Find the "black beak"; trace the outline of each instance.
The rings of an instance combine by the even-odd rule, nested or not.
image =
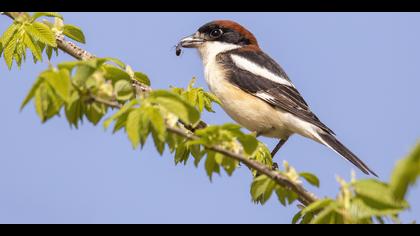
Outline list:
[[[205,41],[206,40],[201,37],[200,36],[198,32],[194,34],[186,37],[180,40],[179,44],[178,42],[178,47],[191,48],[195,48],[199,46],[205,42]]]

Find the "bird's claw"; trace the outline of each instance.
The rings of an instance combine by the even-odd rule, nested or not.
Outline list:
[[[279,168],[278,164],[275,162],[273,162],[272,165],[272,170],[278,170]]]

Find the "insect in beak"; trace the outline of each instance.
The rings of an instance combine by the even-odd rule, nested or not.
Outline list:
[[[182,52],[182,47],[181,42],[179,42],[176,47],[176,56],[180,56],[180,55]]]

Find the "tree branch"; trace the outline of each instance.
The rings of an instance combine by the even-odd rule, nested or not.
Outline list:
[[[302,204],[306,206],[316,201],[317,197],[312,193],[307,190],[301,185],[290,180],[279,173],[264,165],[239,154],[227,150],[218,146],[208,146],[207,149],[217,152],[236,160],[257,171],[260,173],[265,175],[272,179],[281,186],[294,192],[298,195],[298,199]],[[64,34],[56,34],[57,47],[64,52],[79,60],[87,60],[96,58],[94,55],[71,42],[65,40]],[[176,127],[167,127],[168,131],[193,141],[200,138],[193,134]],[[119,103],[102,99],[97,97],[91,96],[94,101],[101,103],[114,108],[120,109],[123,105]],[[150,86],[144,85],[137,81],[133,81],[133,85],[137,91],[143,92],[152,90]],[[16,12],[3,12],[3,14],[14,20],[16,15],[20,14]],[[187,129],[194,132],[193,128],[185,126]],[[201,126],[205,126],[207,124],[202,121]]]
[[[64,35],[60,33],[56,33],[55,38],[56,36],[57,47],[64,52],[78,60],[87,60],[96,58],[96,56],[73,43],[69,41],[65,40],[65,36]],[[138,93],[144,92],[151,91],[151,87],[143,84],[135,80],[132,80],[132,84],[135,88]],[[17,12],[3,12],[3,14],[7,16],[13,20],[21,13]]]
[[[316,196],[312,193],[303,188],[300,184],[295,183],[268,167],[258,162],[251,160],[244,156],[227,150],[218,146],[208,146],[207,149],[217,152],[236,160],[257,171],[260,173],[264,174],[274,180],[278,184],[294,192],[298,195],[298,199],[302,204],[306,206],[313,202],[317,200]],[[174,127],[167,127],[167,131],[188,139],[191,140],[195,140],[199,139],[199,137],[191,133],[186,132],[180,128]],[[113,108],[121,109],[123,105],[117,102],[110,101],[100,98],[93,96],[91,96],[94,101],[98,102]]]
[[[312,193],[308,191],[301,185],[290,180],[279,173],[264,165],[260,163],[250,159],[244,156],[227,150],[221,147],[217,146],[208,146],[207,149],[217,152],[236,160],[244,164],[250,168],[255,170],[262,174],[266,175],[272,179],[278,184],[283,187],[294,192],[298,195],[298,199],[303,205],[307,206],[311,203],[317,201],[317,197]],[[199,139],[199,137],[193,134],[186,133],[181,129],[174,127],[167,127],[168,131],[191,140]]]
[[[101,98],[93,95],[91,93],[90,97],[91,101],[94,101],[105,105],[112,108],[120,109],[124,106],[116,101],[111,101],[104,99]]]

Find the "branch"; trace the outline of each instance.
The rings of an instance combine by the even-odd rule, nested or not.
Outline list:
[[[227,150],[221,147],[217,146],[208,146],[207,149],[217,152],[236,160],[244,164],[250,168],[255,170],[269,177],[275,181],[279,185],[294,192],[298,195],[298,199],[304,206],[308,206],[309,204],[314,202],[318,200],[316,196],[312,193],[308,191],[301,185],[294,182],[283,176],[279,173],[264,165],[260,163],[250,159],[244,156]],[[167,127],[167,130],[170,132],[186,138],[190,140],[195,140],[200,138],[195,135],[187,133],[181,129],[174,127]]]
[[[257,171],[260,173],[265,175],[274,180],[277,184],[294,192],[298,195],[298,199],[302,204],[306,206],[313,202],[317,201],[317,197],[312,193],[307,190],[301,185],[290,180],[279,173],[264,165],[239,154],[234,153],[218,146],[208,146],[207,149],[217,152],[236,160]],[[72,42],[66,41],[63,34],[56,34],[56,40],[59,49],[75,58],[79,60],[87,60],[96,58],[93,54],[83,49]],[[168,131],[193,141],[200,138],[194,134],[175,127],[167,127]],[[121,103],[105,100],[91,95],[92,99],[99,103],[118,109],[123,108]],[[138,92],[151,91],[151,87],[143,84],[137,81],[133,81],[133,85]],[[3,14],[14,20],[16,16],[20,14],[16,12],[3,12]],[[186,126],[187,129],[194,132],[193,128]],[[207,123],[202,122],[201,124],[204,128]]]
[[[56,36],[57,47],[64,52],[78,60],[87,60],[96,58],[96,56],[73,43],[69,41],[65,40],[65,36],[64,35],[60,33],[56,33],[55,38]],[[139,82],[135,80],[133,80],[133,85],[138,93],[144,92],[151,91],[150,87]],[[16,17],[22,13],[18,12],[3,12],[3,14],[7,16],[13,20],[15,20]]]
[[[257,171],[260,173],[264,174],[274,180],[278,184],[294,192],[298,195],[298,199],[302,204],[306,206],[313,202],[317,200],[316,196],[312,193],[303,188],[300,184],[295,183],[291,181],[277,172],[266,166],[258,162],[251,160],[244,156],[227,150],[218,146],[207,146],[206,148],[213,151],[217,152],[236,160]],[[191,140],[195,140],[199,139],[199,137],[191,133],[186,132],[180,128],[172,127],[167,127],[167,131],[188,139]],[[113,108],[121,109],[123,105],[117,102],[110,101],[94,96],[90,96],[94,101],[98,102]]]
[[[91,93],[90,95],[90,99],[92,99],[88,101],[94,101],[105,105],[112,108],[120,109],[124,106],[116,101],[111,101],[104,99],[101,98],[93,95]]]

